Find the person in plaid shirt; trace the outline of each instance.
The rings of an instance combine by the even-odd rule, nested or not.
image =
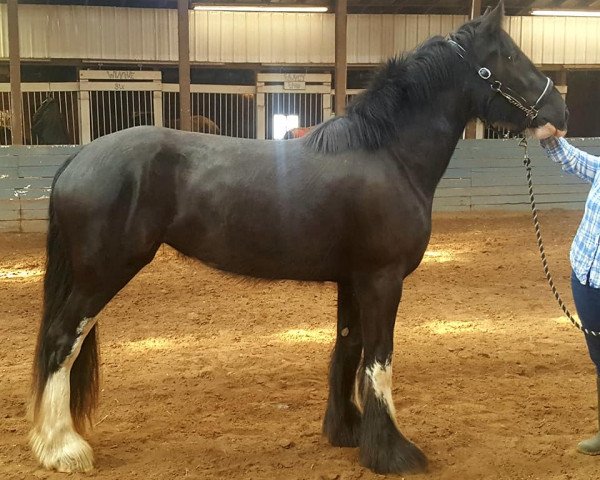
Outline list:
[[[600,233],[600,173],[600,157],[589,154],[572,146],[563,138],[559,138],[555,129],[549,123],[546,128],[538,128],[534,133],[550,159],[561,164],[564,171],[578,176],[592,185],[586,201],[584,214],[572,244],[570,252],[570,262],[572,267],[571,284],[576,307],[582,325],[591,331],[600,332],[600,255],[599,251]],[[598,422],[600,431],[600,337],[585,334],[589,354],[596,367],[598,400]],[[593,437],[580,442],[577,447],[579,452],[590,455],[600,455],[600,432]]]

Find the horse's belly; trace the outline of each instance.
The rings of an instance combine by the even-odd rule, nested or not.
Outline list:
[[[181,228],[170,228],[164,241],[185,255],[195,258],[212,267],[237,274],[268,279],[290,279],[312,281],[334,280],[342,275],[344,263],[341,258],[338,245],[331,244],[309,235],[285,235],[277,229],[265,229],[269,222],[262,223],[255,231],[228,229],[188,221],[183,223]]]
[[[175,243],[169,244],[185,255],[196,258],[207,265],[220,270],[236,274],[258,278],[271,279],[283,279],[307,281],[335,281],[343,276],[340,266],[330,259],[325,258],[317,260],[303,255],[295,255],[291,253],[287,255],[276,252],[269,254],[262,252],[251,252],[239,249],[225,252],[218,248],[214,248],[210,246],[195,248]]]

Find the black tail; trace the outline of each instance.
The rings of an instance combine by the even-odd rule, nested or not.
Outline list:
[[[72,290],[73,285],[72,266],[68,250],[57,220],[54,205],[54,185],[60,175],[76,155],[72,155],[58,170],[54,178],[49,205],[49,223],[47,237],[46,271],[44,281],[44,297],[43,314],[38,336],[34,362],[33,381],[33,393],[34,419],[38,417],[40,403],[47,380],[57,370],[56,357],[56,346],[53,342],[52,328],[58,326],[63,318],[62,314],[63,308]],[[80,431],[84,429],[86,420],[89,421],[97,402],[99,381],[99,366],[96,332],[95,325],[85,339],[70,374],[70,407],[76,429]]]

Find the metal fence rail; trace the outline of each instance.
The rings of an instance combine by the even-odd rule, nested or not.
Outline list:
[[[311,127],[323,121],[322,95],[313,93],[271,93],[266,95],[265,101],[266,113],[266,139],[282,138],[282,135],[277,136],[275,130],[275,116],[278,115],[298,117],[298,123],[296,128],[302,128]]]
[[[72,90],[53,90],[51,86],[48,91],[29,91],[23,92],[23,121],[24,143],[31,145],[38,145],[44,143],[33,132],[33,119],[36,112],[48,97],[53,97],[58,103],[59,109],[62,116],[61,120],[66,128],[68,136],[68,144],[80,144],[79,118],[78,89],[75,83]],[[65,88],[63,85],[58,88]]]
[[[257,137],[261,139],[273,139],[292,138],[303,134],[301,130],[311,127],[329,118],[331,114],[331,74],[327,73],[259,73],[256,80],[257,102]]]
[[[83,70],[79,72],[80,83],[80,89],[82,141],[86,143],[104,135],[135,126],[144,125],[162,125],[162,91],[161,72],[155,71],[97,70]]]
[[[244,138],[256,138],[256,101],[255,86],[241,86],[199,85],[191,85],[191,113],[192,117],[191,130],[197,133],[209,133]],[[170,84],[163,84],[163,125],[169,128],[179,129],[179,90],[178,85]]]
[[[54,120],[62,122],[66,130],[68,138],[68,144],[79,144],[81,140],[79,124],[79,103],[78,98],[79,84],[75,82],[54,83],[41,82],[39,83],[25,83],[21,84],[23,112],[22,125],[23,137],[22,142],[26,145],[38,145],[42,143],[41,139],[32,132],[34,115],[47,98],[52,97],[57,101],[61,117]],[[12,143],[10,105],[11,97],[9,84],[0,84],[0,145],[8,145]]]
[[[32,131],[35,114],[49,96],[56,100],[61,118],[57,120],[64,124],[69,144],[84,144],[104,135],[138,125],[155,125],[178,129],[180,125],[179,116],[179,88],[177,84],[162,84],[160,71],[114,71],[86,70],[80,72],[80,81],[61,83],[23,83],[23,144],[35,145],[44,143]],[[292,82],[295,88],[290,91],[283,81],[259,85],[190,85],[191,97],[192,131],[244,138],[275,138],[275,122],[281,120],[280,115],[298,123],[297,127],[311,127],[327,119],[331,113],[331,87],[326,74],[306,74],[307,82]],[[0,144],[11,144],[10,119],[10,84],[0,84]],[[348,101],[359,91],[348,91]],[[273,74],[262,75],[270,81]]]
[[[91,140],[121,130],[135,126],[144,125],[154,125],[153,91],[131,90],[132,91],[90,91],[90,118]]]

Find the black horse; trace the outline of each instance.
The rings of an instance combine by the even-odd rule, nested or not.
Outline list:
[[[360,463],[377,472],[405,472],[426,470],[427,457],[398,431],[391,392],[393,333],[404,279],[419,265],[430,237],[432,197],[468,120],[477,117],[518,130],[552,124],[560,135],[566,127],[566,107],[560,95],[501,28],[503,9],[502,3],[495,10],[461,27],[450,38],[434,37],[405,58],[389,61],[343,116],[324,123],[303,138],[284,142],[236,139],[150,127],[138,127],[99,138],[68,160],[56,175],[50,203],[44,307],[35,360],[35,407],[31,444],[36,457],[44,466],[70,472],[92,469],[92,450],[80,434],[97,400],[98,370],[95,316],[154,256],[163,242],[217,269],[262,278],[337,282],[338,286],[337,336],[331,360],[328,401],[322,431],[332,445],[360,448]]]
[[[39,144],[44,145],[62,145],[71,143],[66,126],[66,121],[64,116],[60,110],[58,101],[49,95],[35,112],[32,118],[32,124],[31,128],[32,134],[36,135]]]

